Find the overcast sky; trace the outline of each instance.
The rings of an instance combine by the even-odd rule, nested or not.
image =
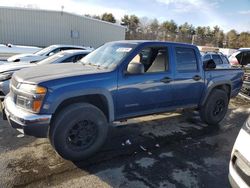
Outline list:
[[[72,12],[83,15],[84,14],[94,14],[99,15],[105,12],[112,12],[118,20],[125,14],[134,14],[140,17],[156,18],[161,21],[173,19],[175,21],[179,24],[186,22],[188,22],[196,26],[200,25],[203,26],[210,26],[219,25],[224,31],[228,31],[233,28],[240,32],[243,31],[250,31],[250,0],[119,0],[105,0],[107,1],[99,0],[61,0],[56,2],[51,0],[0,0],[0,6],[23,7],[29,7],[54,10],[61,10],[61,6],[64,5],[64,11]]]

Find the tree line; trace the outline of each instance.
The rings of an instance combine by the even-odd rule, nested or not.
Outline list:
[[[121,20],[120,24],[126,27],[126,39],[131,40],[142,39],[149,40],[153,40],[172,41],[179,42],[192,43],[198,45],[202,45],[218,47],[233,48],[250,47],[250,32],[243,32],[239,33],[234,29],[233,29],[226,33],[217,25],[213,27],[207,26],[199,26],[195,27],[187,22],[183,24],[179,25],[173,20],[167,20],[161,23],[156,19],[150,19],[146,17],[140,18],[135,15],[124,15]],[[105,21],[113,23],[118,23],[112,13],[105,13],[101,15],[84,15],[86,16]]]

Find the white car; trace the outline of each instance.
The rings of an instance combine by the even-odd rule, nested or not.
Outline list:
[[[61,51],[68,50],[75,50],[93,50],[92,48],[88,47],[79,46],[71,45],[52,45],[43,49],[32,54],[23,54],[15,55],[7,59],[8,62],[28,62],[32,63],[35,62],[40,61],[52,55]]]
[[[243,188],[249,188],[250,186],[250,151],[249,147],[250,139],[250,116],[247,121],[245,123],[240,131],[236,140],[232,151],[231,156],[229,167],[229,180],[232,187],[234,188],[238,187]]]

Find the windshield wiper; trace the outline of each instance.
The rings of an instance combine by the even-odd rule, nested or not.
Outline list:
[[[87,65],[95,67],[99,68],[98,69],[102,67],[101,65],[97,65],[90,62],[85,62],[87,63],[82,63],[83,65]]]

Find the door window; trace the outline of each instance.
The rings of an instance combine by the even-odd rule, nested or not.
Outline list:
[[[88,54],[80,54],[76,56],[74,62],[77,62],[78,61],[87,55]]]
[[[148,47],[144,49],[133,58],[130,63],[139,63],[143,64],[145,72],[146,73],[166,72],[169,68],[169,62],[168,49],[165,47]]]
[[[223,62],[223,64],[229,64],[229,60],[227,59],[228,58],[223,55],[221,57],[221,58]]]
[[[198,69],[196,57],[195,52],[194,50],[190,48],[181,47],[177,47],[175,48],[176,64],[176,68],[178,72],[182,72],[197,71]]]
[[[212,57],[216,65],[223,64],[223,63],[219,55],[215,54],[213,54]]]
[[[72,62],[70,63],[74,62],[75,56],[70,56],[72,57],[69,57],[62,61],[62,63],[69,63]]]
[[[51,51],[51,52],[46,55],[49,56],[50,56],[55,54],[59,52],[60,50],[60,48],[57,48]]]

